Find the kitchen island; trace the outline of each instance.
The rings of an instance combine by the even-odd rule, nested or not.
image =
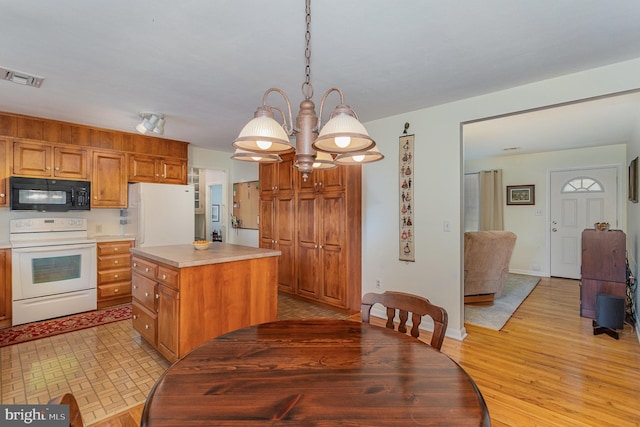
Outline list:
[[[130,249],[133,255],[132,264],[133,324],[136,330],[168,360],[173,362],[207,340],[239,328],[277,320],[277,296],[279,251],[223,243],[213,242],[210,249],[196,251],[192,245],[173,245]]]

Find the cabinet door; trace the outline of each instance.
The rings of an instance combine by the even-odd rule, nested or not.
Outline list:
[[[52,162],[52,149],[51,145],[32,142],[15,141],[13,145],[13,174],[35,177],[48,177],[52,176],[51,166]]]
[[[155,160],[154,157],[133,155],[128,155],[128,182],[156,182],[158,179]]]
[[[260,248],[273,249],[276,239],[275,218],[275,200],[273,197],[265,196],[261,198],[259,204],[260,225],[259,228],[259,244]]]
[[[161,159],[158,161],[160,170],[161,180],[163,183],[174,184],[187,184],[187,176],[186,172],[187,168],[186,161],[182,160],[166,159]]]
[[[180,355],[178,346],[179,322],[179,292],[164,285],[158,285],[158,305],[157,328],[157,343],[158,349],[162,355],[170,361],[176,361]]]
[[[8,206],[9,197],[8,194],[9,188],[8,190],[9,175],[8,171],[9,169],[7,153],[8,154],[9,145],[8,140],[0,139],[0,207]]]
[[[298,200],[298,245],[297,249],[298,263],[298,270],[297,293],[308,297],[319,298],[319,291],[318,287],[321,282],[321,277],[319,277],[322,273],[319,263],[319,248],[318,229],[317,222],[319,219],[318,205],[316,197],[313,193],[300,193]]]
[[[60,178],[84,180],[89,179],[88,154],[87,150],[74,148],[60,147],[54,147],[54,176]]]
[[[92,158],[92,197],[91,208],[98,208],[103,207],[108,208],[125,208],[127,205],[127,187],[125,158],[124,154],[110,152],[94,151]]]
[[[0,250],[0,326],[10,326],[11,322],[12,299],[11,278],[11,249]]]
[[[282,162],[277,164],[277,179],[276,184],[278,192],[293,192],[295,184],[294,179],[294,173],[295,169],[293,166],[294,162],[294,158],[292,154],[288,154],[286,155],[281,155],[282,158]]]
[[[320,259],[322,282],[320,299],[333,304],[344,306],[346,302],[347,287],[345,247],[344,241],[346,230],[345,193],[325,193],[320,198],[321,223],[320,232]]]
[[[273,197],[276,188],[277,170],[277,164],[267,163],[259,163],[259,183],[261,196],[268,197]]]
[[[279,196],[276,201],[276,246],[273,248],[282,252],[279,260],[279,288],[291,292],[295,292],[295,282],[296,282],[295,269],[295,198],[293,194]]]

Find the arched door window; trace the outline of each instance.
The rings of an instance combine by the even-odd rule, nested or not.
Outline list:
[[[597,180],[589,177],[577,177],[570,180],[564,184],[560,193],[587,192],[603,192],[604,188],[602,184]]]

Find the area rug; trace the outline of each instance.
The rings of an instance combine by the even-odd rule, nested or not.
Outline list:
[[[130,319],[132,315],[131,304],[117,306],[48,320],[19,325],[9,328],[0,330],[0,347],[8,346],[14,344],[25,342],[56,335],[88,328],[123,320]]]
[[[540,277],[513,274],[509,274],[501,298],[495,298],[493,306],[482,306],[464,305],[465,322],[497,330],[501,330],[515,311],[533,290],[540,280]]]

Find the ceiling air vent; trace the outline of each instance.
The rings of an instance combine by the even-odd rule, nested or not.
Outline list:
[[[43,82],[44,78],[33,76],[23,72],[7,69],[0,66],[0,77],[5,80],[11,81],[18,84],[35,87],[39,88]]]

